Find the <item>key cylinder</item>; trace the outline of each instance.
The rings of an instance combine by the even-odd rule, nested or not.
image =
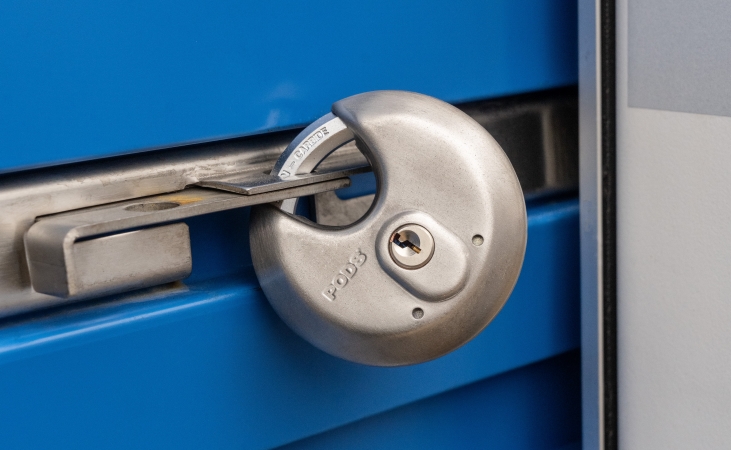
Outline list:
[[[422,267],[430,261],[434,251],[434,241],[432,236],[427,229],[419,225],[413,224],[408,224],[398,228],[390,237],[389,253],[396,264],[405,269],[417,269]]]

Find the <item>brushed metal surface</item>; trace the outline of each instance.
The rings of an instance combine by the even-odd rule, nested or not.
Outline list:
[[[299,334],[324,351],[355,362],[374,365],[391,366],[419,363],[446,354],[470,340],[490,322],[506,301],[519,275],[526,244],[526,210],[520,183],[505,153],[485,129],[457,108],[425,95],[398,91],[377,91],[350,97],[334,104],[332,112],[352,131],[361,150],[372,165],[379,186],[375,199],[367,214],[351,226],[330,228],[297,218],[271,205],[259,205],[252,210],[250,237],[253,261],[262,289],[279,316]],[[408,270],[398,267],[388,255],[389,236],[397,226],[422,222],[435,234],[434,260],[419,270]],[[482,246],[473,245],[472,240],[477,233],[485,238]]]
[[[376,194],[370,194],[347,199],[340,199],[335,192],[326,192],[314,195],[315,211],[316,223],[327,226],[344,226],[352,224],[364,216],[372,204]]]
[[[186,224],[178,223],[74,242],[69,247],[62,265],[56,264],[43,256],[52,256],[30,248],[28,257],[34,287],[36,291],[61,297],[89,297],[115,293],[157,285],[179,280],[188,276],[192,269],[192,261],[189,232]],[[33,257],[41,257],[35,261]]]

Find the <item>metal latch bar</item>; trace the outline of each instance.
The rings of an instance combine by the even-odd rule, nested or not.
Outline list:
[[[262,171],[260,167],[255,167],[246,171],[207,178],[200,181],[196,185],[247,195],[253,195],[326,181],[371,171],[370,166],[361,153],[352,149],[343,149],[348,151],[337,152],[322,162],[315,171],[307,174],[290,176],[284,179],[274,175],[270,175],[270,171]]]

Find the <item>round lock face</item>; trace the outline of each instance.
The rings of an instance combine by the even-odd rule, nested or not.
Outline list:
[[[470,340],[494,318],[507,299],[519,275],[526,244],[526,213],[522,192],[516,174],[500,146],[478,123],[451,105],[423,95],[398,91],[376,91],[349,97],[334,104],[331,112],[305,129],[282,154],[272,173],[283,178],[309,173],[332,151],[354,138],[374,169],[379,187],[374,202],[366,216],[348,227],[328,228],[291,216],[295,203],[287,200],[279,207],[270,204],[253,208],[250,235],[253,262],[262,288],[277,313],[298,334],[322,350],[348,360],[371,365],[392,366],[424,362],[448,353]]]

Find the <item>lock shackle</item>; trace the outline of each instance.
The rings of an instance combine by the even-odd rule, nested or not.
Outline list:
[[[354,139],[354,134],[339,118],[332,113],[328,113],[311,124],[298,134],[295,138],[287,147],[280,156],[270,174],[285,179],[293,175],[301,175],[310,173],[323,160],[337,148]]]
[[[298,134],[295,138],[287,147],[280,156],[270,174],[285,179],[294,176],[311,173],[317,166],[321,162],[334,151],[338,148],[354,139],[354,134],[339,118],[332,113],[328,113],[311,124]],[[289,199],[281,202],[280,207],[283,211],[293,214],[296,209],[297,199]]]

